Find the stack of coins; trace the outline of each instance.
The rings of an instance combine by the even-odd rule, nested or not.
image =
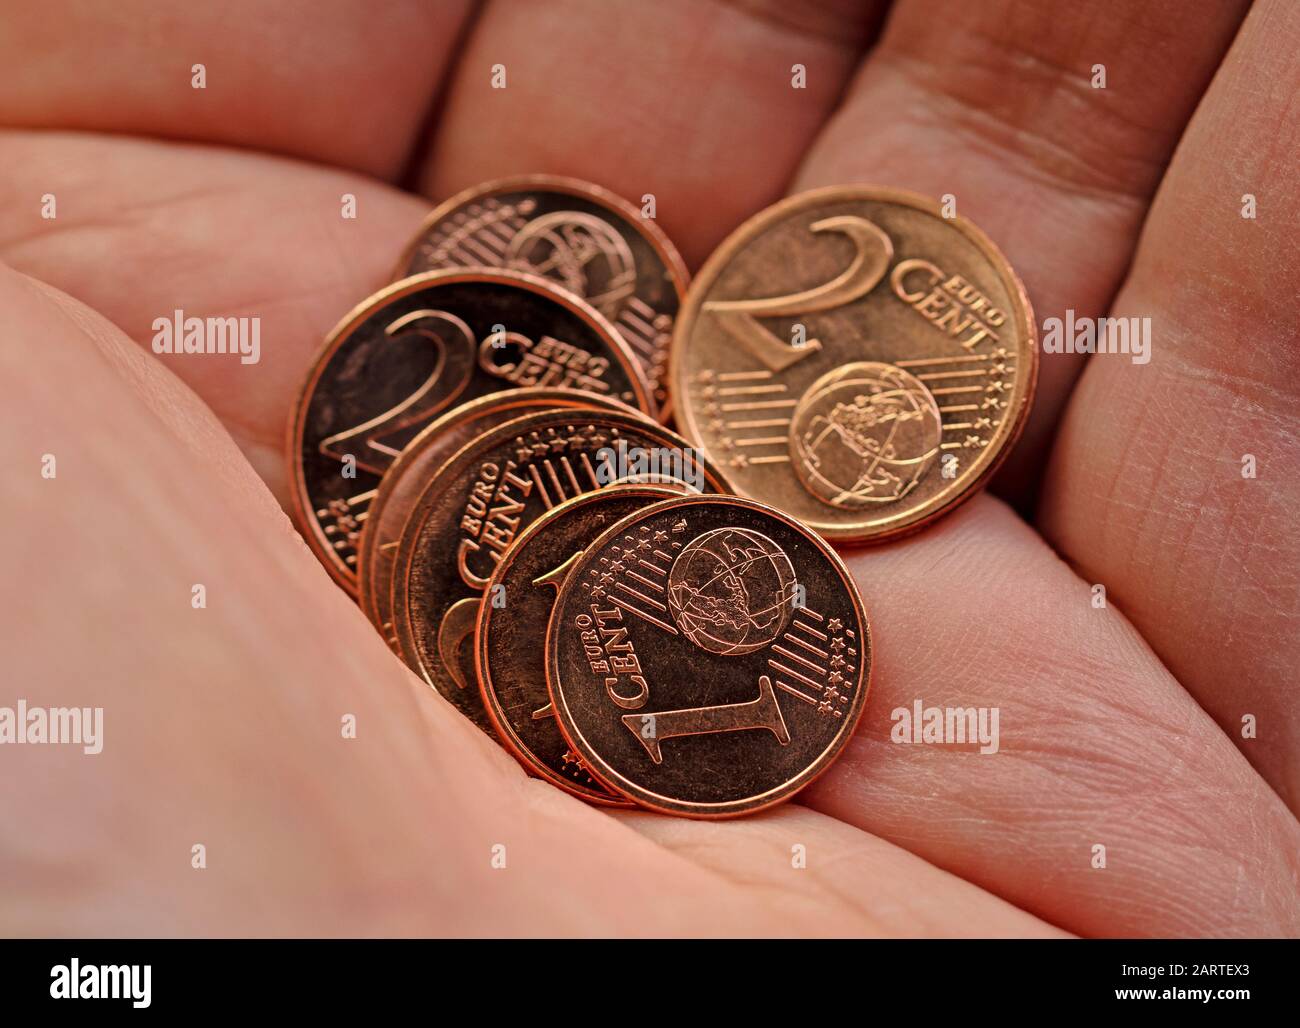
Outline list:
[[[290,426],[289,457],[299,528],[334,579],[354,596],[393,651],[465,716],[501,741],[531,773],[591,802],[700,817],[732,817],[786,800],[829,766],[852,734],[868,698],[873,643],[859,591],[831,544],[872,543],[920,530],[980,489],[1008,451],[1029,410],[1038,365],[1033,320],[1023,289],[1003,257],[979,230],[921,196],[857,185],[801,193],[758,214],[728,237],[689,287],[683,261],[650,217],[597,185],[530,175],[486,184],[453,197],[428,216],[388,285],[346,315],[315,359]]]

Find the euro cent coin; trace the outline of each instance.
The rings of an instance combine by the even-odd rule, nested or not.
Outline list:
[[[468,443],[494,427],[534,411],[557,409],[627,410],[620,402],[577,390],[532,387],[490,394],[452,409],[422,429],[401,451],[381,480],[368,509],[357,550],[358,599],[362,609],[393,647],[397,646],[392,624],[392,573],[401,532],[423,490],[441,465]]]
[[[356,596],[357,543],[380,478],[419,429],[456,405],[486,394],[517,387],[561,387],[585,390],[653,413],[656,408],[643,374],[610,322],[582,301],[535,276],[506,271],[466,273],[438,272],[409,278],[377,292],[343,319],[319,351],[290,422],[288,452],[295,513],[305,539],[339,584]]]
[[[393,621],[399,656],[483,730],[492,731],[476,684],[472,643],[480,603],[492,574],[518,535],[546,511],[575,496],[644,475],[664,474],[700,491],[731,492],[729,482],[678,435],[637,414],[612,411],[556,410],[528,414],[501,425],[462,448],[432,476],[405,523],[396,553],[392,589]]]
[[[918,530],[971,496],[992,475],[1020,432],[1032,402],[1038,362],[1033,314],[1020,282],[995,245],[967,219],[945,216],[937,201],[893,190],[853,186],[816,190],[791,197],[763,211],[735,231],[712,256],[692,285],[676,327],[672,351],[672,398],[681,431],[723,466],[742,494],[775,504],[831,540],[847,542],[880,541]]]
[[[476,624],[475,667],[487,714],[507,748],[534,774],[586,800],[600,804],[629,804],[624,798],[609,791],[592,777],[583,759],[567,743],[555,721],[546,682],[546,630],[554,602],[565,575],[585,546],[625,517],[653,503],[680,494],[682,490],[653,486],[614,486],[570,499],[547,512],[520,534],[498,564],[486,588]]]
[[[666,394],[667,364],[673,326],[689,277],[685,264],[665,234],[643,210],[603,188],[580,180],[542,175],[528,175],[483,183],[449,198],[429,215],[402,257],[399,276],[440,268],[508,267],[541,275],[586,300],[613,323],[645,370],[662,408]]]
[[[564,737],[603,785],[652,810],[702,818],[733,817],[776,804],[795,794],[829,766],[851,736],[866,703],[872,654],[868,623],[858,591],[840,559],[824,540],[775,508],[732,497],[693,496],[669,499],[631,514],[588,545],[563,582],[548,628],[546,679]]]

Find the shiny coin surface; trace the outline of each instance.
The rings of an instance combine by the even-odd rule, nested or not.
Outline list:
[[[529,175],[484,183],[450,198],[431,213],[401,259],[400,276],[438,268],[509,267],[541,275],[585,299],[614,324],[644,368],[662,406],[666,394],[667,360],[673,325],[689,277],[683,260],[655,222],[626,200],[595,185],[577,180],[543,175]]]
[[[589,544],[564,579],[548,628],[546,679],[562,732],[599,782],[650,809],[695,817],[727,817],[751,812],[788,799],[828,767],[853,733],[866,702],[872,654],[867,619],[856,587],[838,556],[820,537],[773,507],[731,497],[692,496],[666,500],[632,514]]]
[[[546,683],[546,627],[561,583],[581,550],[615,523],[650,504],[680,494],[681,490],[652,486],[614,486],[568,500],[546,513],[520,534],[499,563],[487,585],[478,616],[474,662],[485,708],[501,740],[531,772],[590,802],[609,804],[628,804],[592,778],[582,758],[569,746],[556,724]]]
[[[506,271],[468,273],[438,272],[409,278],[377,292],[343,319],[319,352],[291,422],[288,448],[295,509],[305,539],[338,582],[356,595],[356,545],[379,479],[409,440],[425,425],[455,405],[506,388],[532,386],[576,388],[616,399],[653,414],[654,406],[644,375],[609,322],[580,300],[537,277]]]
[[[474,677],[472,638],[484,589],[515,537],[546,511],[577,495],[646,474],[667,474],[699,491],[730,492],[728,481],[678,435],[636,414],[611,411],[558,410],[534,413],[506,422],[461,449],[433,475],[405,524],[397,550],[393,580],[393,620],[400,656],[481,728],[491,730]]]
[[[672,349],[672,396],[679,427],[725,469],[741,493],[778,506],[828,538],[841,541],[879,541],[919,529],[974,494],[1004,458],[1027,417],[1036,380],[1037,354],[1033,316],[1022,286],[998,249],[967,220],[943,217],[937,203],[910,193],[856,186],[816,190],[789,198],[753,217],[726,240],[695,279],[679,318]]]
[[[494,427],[533,411],[553,409],[626,409],[622,403],[588,393],[564,389],[525,388],[492,394],[454,408],[424,428],[400,453],[383,477],[368,510],[358,546],[359,603],[365,613],[395,649],[396,639],[392,624],[392,575],[400,534],[424,488],[439,467],[465,445]]]

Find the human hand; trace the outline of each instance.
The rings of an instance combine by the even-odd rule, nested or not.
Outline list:
[[[12,582],[4,622],[13,693],[31,705],[104,707],[106,748],[1,747],[0,808],[12,830],[0,845],[0,924],[8,934],[896,934],[1293,935],[1300,931],[1300,731],[1292,704],[1300,588],[1294,526],[1296,319],[1296,93],[1300,85],[1300,11],[1286,3],[1258,1],[1229,51],[1247,4],[960,4],[898,0],[877,48],[867,51],[882,4],[490,3],[471,23],[464,5],[348,3],[239,5],[163,17],[146,4],[6,10],[0,50],[11,87],[0,100],[0,260],[0,319],[15,469],[4,484],[18,531],[5,535]],[[301,544],[257,477],[284,502],[283,428],[310,358],[339,316],[385,281],[429,200],[490,177],[534,171],[587,177],[632,198],[655,193],[660,223],[694,266],[746,216],[793,188],[862,181],[954,197],[1024,278],[1038,316],[1151,316],[1153,360],[1045,355],[1033,418],[998,487],[1034,518],[983,495],[916,538],[848,554],[877,640],[872,691],[859,733],[839,762],[795,803],[742,821],[713,824],[592,809],[532,779],[401,666]],[[262,363],[148,355],[153,320],[178,308],[193,316],[260,316]],[[924,704],[1000,709],[999,753],[891,743],[891,710]],[[357,196],[358,219],[339,218],[342,194]],[[1258,219],[1240,217],[1245,193],[1259,198]],[[507,89],[490,88],[492,65],[506,65]],[[37,474],[45,453],[58,457],[57,478]],[[791,89],[792,65],[807,67],[807,89]],[[1259,478],[1242,479],[1245,453],[1258,457]],[[356,715],[357,739],[340,738],[343,715]],[[205,64],[207,88],[190,88],[193,64]],[[192,845],[206,846],[207,868],[191,867]]]

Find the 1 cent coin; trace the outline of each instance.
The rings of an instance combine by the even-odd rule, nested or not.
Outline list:
[[[295,512],[305,538],[337,582],[356,595],[356,548],[367,511],[383,473],[419,429],[459,403],[506,388],[532,386],[576,388],[616,399],[652,414],[655,408],[645,377],[610,322],[582,301],[539,278],[510,271],[436,272],[409,278],[377,292],[344,318],[328,337],[311,370],[290,425],[288,451]]]
[[[620,402],[575,390],[531,387],[491,394],[453,408],[420,431],[403,449],[383,477],[369,506],[359,541],[357,571],[360,607],[391,644],[397,646],[392,627],[392,575],[400,534],[423,489],[440,466],[466,444],[496,426],[535,410],[580,408],[613,410],[626,409]]]
[[[578,180],[544,175],[528,175],[483,183],[449,198],[430,214],[403,256],[398,274],[402,276],[437,268],[508,267],[541,275],[583,298],[613,323],[645,370],[661,407],[666,397],[667,360],[673,325],[689,277],[685,264],[665,234],[635,206],[599,186]]]
[[[564,579],[547,631],[547,680],[562,733],[599,782],[652,810],[703,818],[729,817],[754,811],[788,799],[826,769],[852,735],[866,702],[872,653],[867,620],[858,591],[840,559],[825,541],[789,516],[763,504],[731,497],[693,496],[668,499],[630,515],[590,543]]]
[[[944,216],[937,202],[894,190],[854,186],[816,190],[791,197],[758,214],[733,233],[712,256],[691,287],[674,334],[671,381],[674,406],[682,432],[721,463],[742,493],[778,505],[829,539],[848,542],[882,540],[917,530],[973,495],[1005,457],[1025,421],[1034,391],[1038,361],[1033,316],[1023,288],[1004,257],[984,234],[964,218]]]
[[[516,536],[546,511],[571,498],[643,474],[666,474],[700,491],[730,492],[728,481],[678,435],[636,414],[612,411],[553,410],[528,414],[501,425],[462,448],[430,478],[403,529],[396,554],[392,587],[392,616],[400,657],[480,727],[491,730],[474,677],[472,639],[483,591]]]
[[[532,773],[590,802],[627,805],[628,801],[610,792],[591,776],[582,758],[569,746],[556,724],[546,683],[546,627],[562,580],[581,550],[612,525],[640,509],[682,491],[656,486],[614,486],[565,501],[536,520],[518,536],[492,574],[478,613],[474,664],[487,713],[501,740]]]

